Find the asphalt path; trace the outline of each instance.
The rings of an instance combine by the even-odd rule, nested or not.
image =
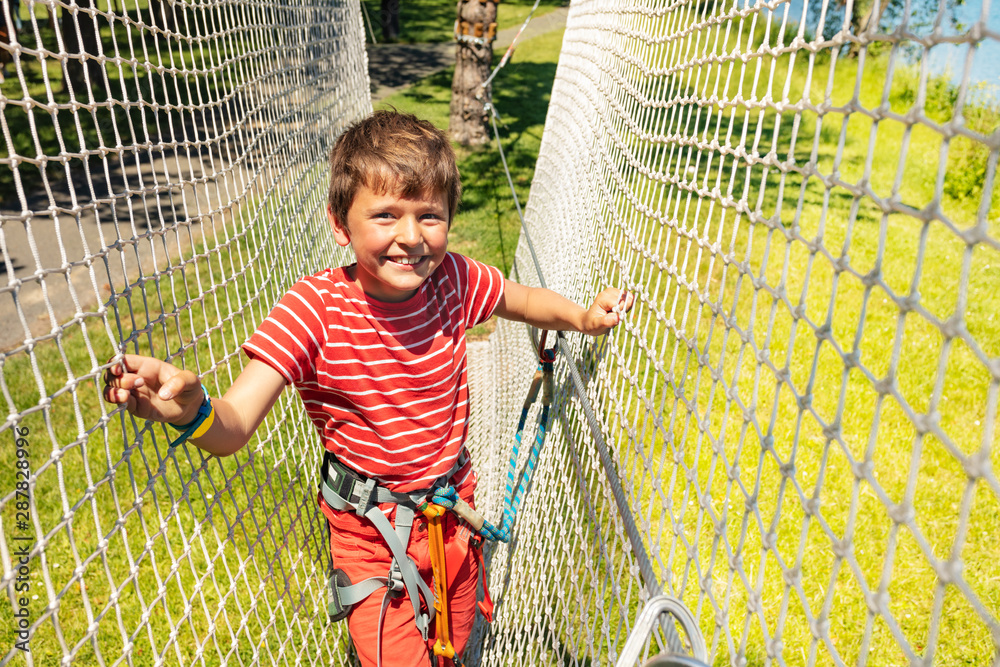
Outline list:
[[[404,89],[419,80],[453,65],[455,61],[455,42],[430,44],[371,44],[367,46],[372,97],[373,104]],[[532,19],[524,30],[519,42],[565,27],[568,8],[560,7],[546,14]],[[493,53],[500,55],[509,47],[520,29],[520,25],[497,32]]]

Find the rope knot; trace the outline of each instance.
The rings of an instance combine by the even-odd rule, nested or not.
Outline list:
[[[433,503],[449,509],[453,509],[459,497],[457,491],[452,485],[449,485],[436,490],[430,500]]]

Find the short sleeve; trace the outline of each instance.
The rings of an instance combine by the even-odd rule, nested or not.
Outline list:
[[[250,358],[259,360],[274,368],[292,385],[315,379],[316,359],[325,342],[325,306],[320,292],[308,278],[295,284],[279,301],[243,346],[243,350]]]
[[[466,328],[470,328],[485,321],[491,317],[499,302],[504,290],[504,278],[499,269],[476,261],[460,255],[456,255],[460,270],[465,273],[464,280],[466,288],[464,296]]]

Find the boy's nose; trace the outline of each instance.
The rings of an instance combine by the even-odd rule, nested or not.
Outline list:
[[[398,243],[410,246],[419,244],[421,240],[421,236],[419,223],[414,216],[404,216],[398,221],[396,232],[397,241]]]

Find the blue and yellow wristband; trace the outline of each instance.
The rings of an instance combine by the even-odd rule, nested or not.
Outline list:
[[[207,391],[202,384],[203,393],[204,397],[195,419],[187,424],[181,425],[170,423],[170,426],[182,432],[175,440],[169,443],[169,447],[174,447],[182,443],[191,438],[198,438],[204,435],[211,427],[214,422],[214,409]]]

